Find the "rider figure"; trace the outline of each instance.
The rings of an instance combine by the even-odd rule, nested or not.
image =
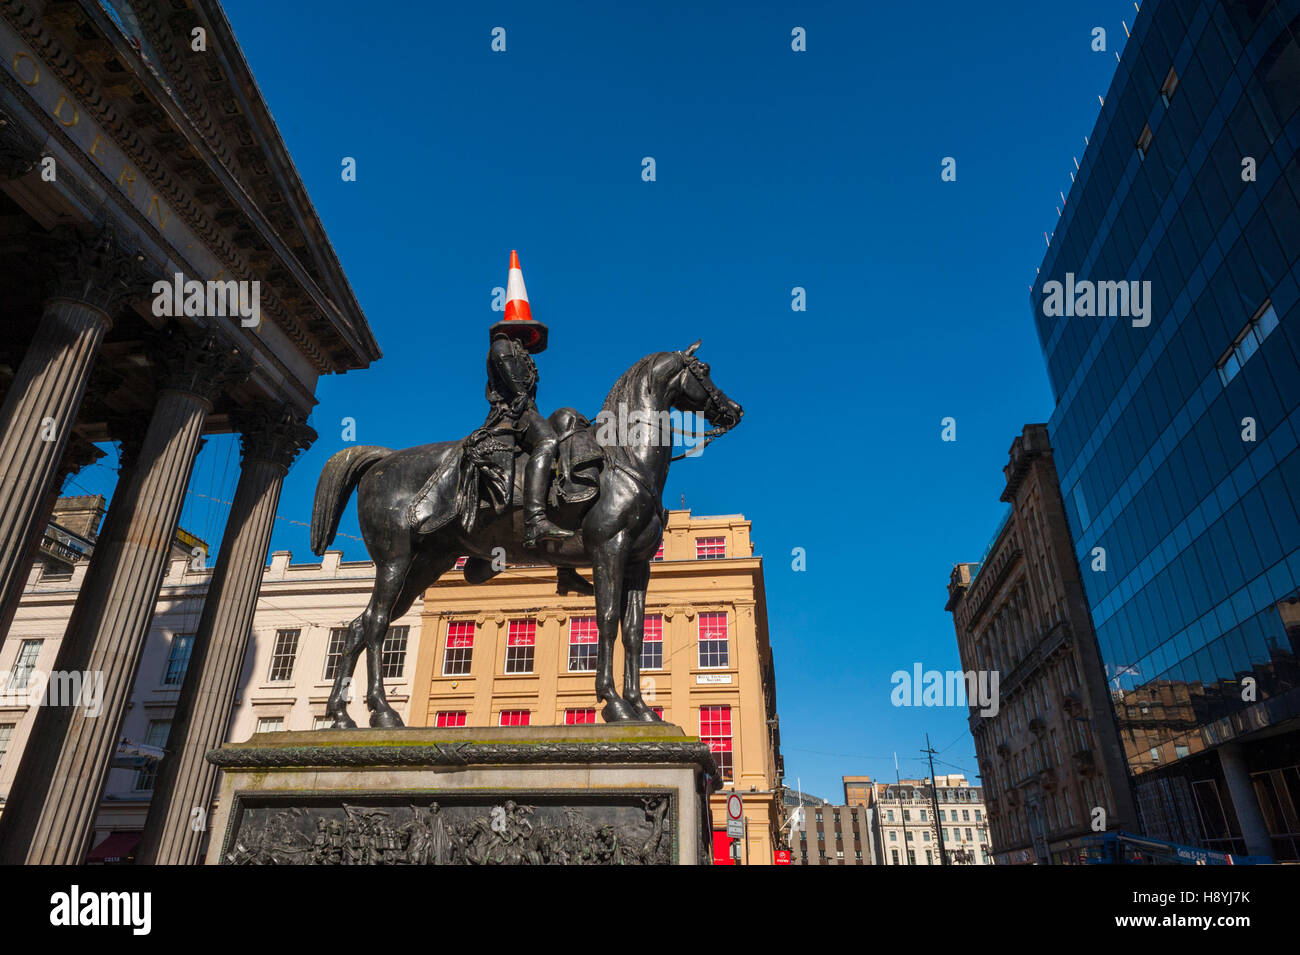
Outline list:
[[[547,327],[532,318],[517,255],[512,249],[504,318],[491,328],[485,393],[490,406],[490,412],[483,426],[484,430],[507,428],[513,431],[520,445],[531,453],[524,482],[525,547],[536,548],[542,540],[561,540],[574,536],[572,532],[556,526],[546,517],[546,502],[557,451],[557,436],[549,421],[541,416],[535,403],[539,374],[530,353],[539,353],[546,348]]]
[[[513,431],[520,445],[530,452],[524,484],[525,547],[536,547],[541,540],[559,540],[573,537],[573,532],[555,526],[546,516],[546,500],[557,451],[557,436],[549,421],[539,414],[535,402],[538,374],[535,364],[524,345],[507,330],[502,328],[504,321],[493,328],[487,364],[488,379],[485,392],[491,408],[483,429],[509,428]]]

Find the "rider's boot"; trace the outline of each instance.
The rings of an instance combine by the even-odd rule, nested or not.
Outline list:
[[[538,443],[531,455],[525,477],[525,502],[524,506],[525,526],[523,544],[526,548],[535,549],[542,540],[561,540],[573,537],[574,533],[557,526],[547,519],[545,511],[546,496],[556,453],[557,442],[552,438]]]

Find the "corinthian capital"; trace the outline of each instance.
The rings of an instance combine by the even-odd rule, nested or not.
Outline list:
[[[173,321],[150,345],[151,359],[160,371],[160,388],[187,392],[210,402],[225,391],[244,381],[249,375],[250,365],[230,340],[213,330],[188,330]]]
[[[38,257],[46,282],[47,297],[77,301],[101,310],[111,316],[129,300],[147,294],[151,285],[142,251],[127,246],[112,225],[103,224],[90,231],[70,226],[58,226],[44,237]]]
[[[32,170],[41,156],[40,141],[2,109],[0,109],[0,178],[12,179],[23,175]]]
[[[317,433],[305,423],[305,418],[299,410],[287,404],[280,405],[267,403],[243,408],[232,414],[232,422],[241,433],[241,448],[244,461],[256,460],[267,461],[288,469],[299,452],[310,446],[317,437]]]
[[[75,433],[70,436],[62,459],[56,473],[56,484],[60,487],[69,476],[77,473],[106,455],[92,443]]]

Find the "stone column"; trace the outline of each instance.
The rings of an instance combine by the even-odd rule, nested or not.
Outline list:
[[[174,326],[154,357],[162,385],[135,466],[125,468],[55,661],[55,672],[83,672],[92,691],[70,705],[43,705],[39,709],[0,824],[0,864],[79,864],[84,861],[102,791],[146,638],[205,419],[214,395],[231,380],[232,349],[212,334],[193,340]]]
[[[42,317],[0,413],[0,594],[11,595],[15,586],[21,590],[31,567],[27,561],[31,535],[44,529],[35,525],[43,502],[53,483],[100,344],[115,313],[127,299],[141,291],[138,255],[124,251],[114,231],[105,227],[92,237],[63,226],[41,239],[41,261],[51,276],[51,291]]]
[[[223,536],[214,575],[208,589],[164,757],[158,772],[137,861],[143,864],[198,865],[219,771],[204,756],[224,741],[253,622],[282,482],[295,455],[317,437],[293,408],[260,408],[236,417],[234,423],[242,433],[243,466]]]
[[[0,597],[0,640],[7,634],[27,584],[30,570],[38,557],[41,542],[51,519],[63,486],[69,477],[105,455],[91,443],[74,434],[70,438],[61,462],[52,478],[48,492],[38,508],[27,536],[27,549],[20,563],[26,572],[15,576],[9,587]]]
[[[1253,788],[1240,744],[1228,743],[1217,748],[1225,780],[1246,846],[1246,853],[1250,855],[1273,856],[1270,836]]]

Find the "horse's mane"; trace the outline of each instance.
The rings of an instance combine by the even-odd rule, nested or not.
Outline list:
[[[660,359],[677,354],[670,352],[659,352],[647,355],[635,363],[619,377],[611,388],[602,406],[602,410],[617,413],[620,404],[628,408],[636,407],[635,399],[639,391],[643,389],[645,380],[650,378],[656,364]]]

